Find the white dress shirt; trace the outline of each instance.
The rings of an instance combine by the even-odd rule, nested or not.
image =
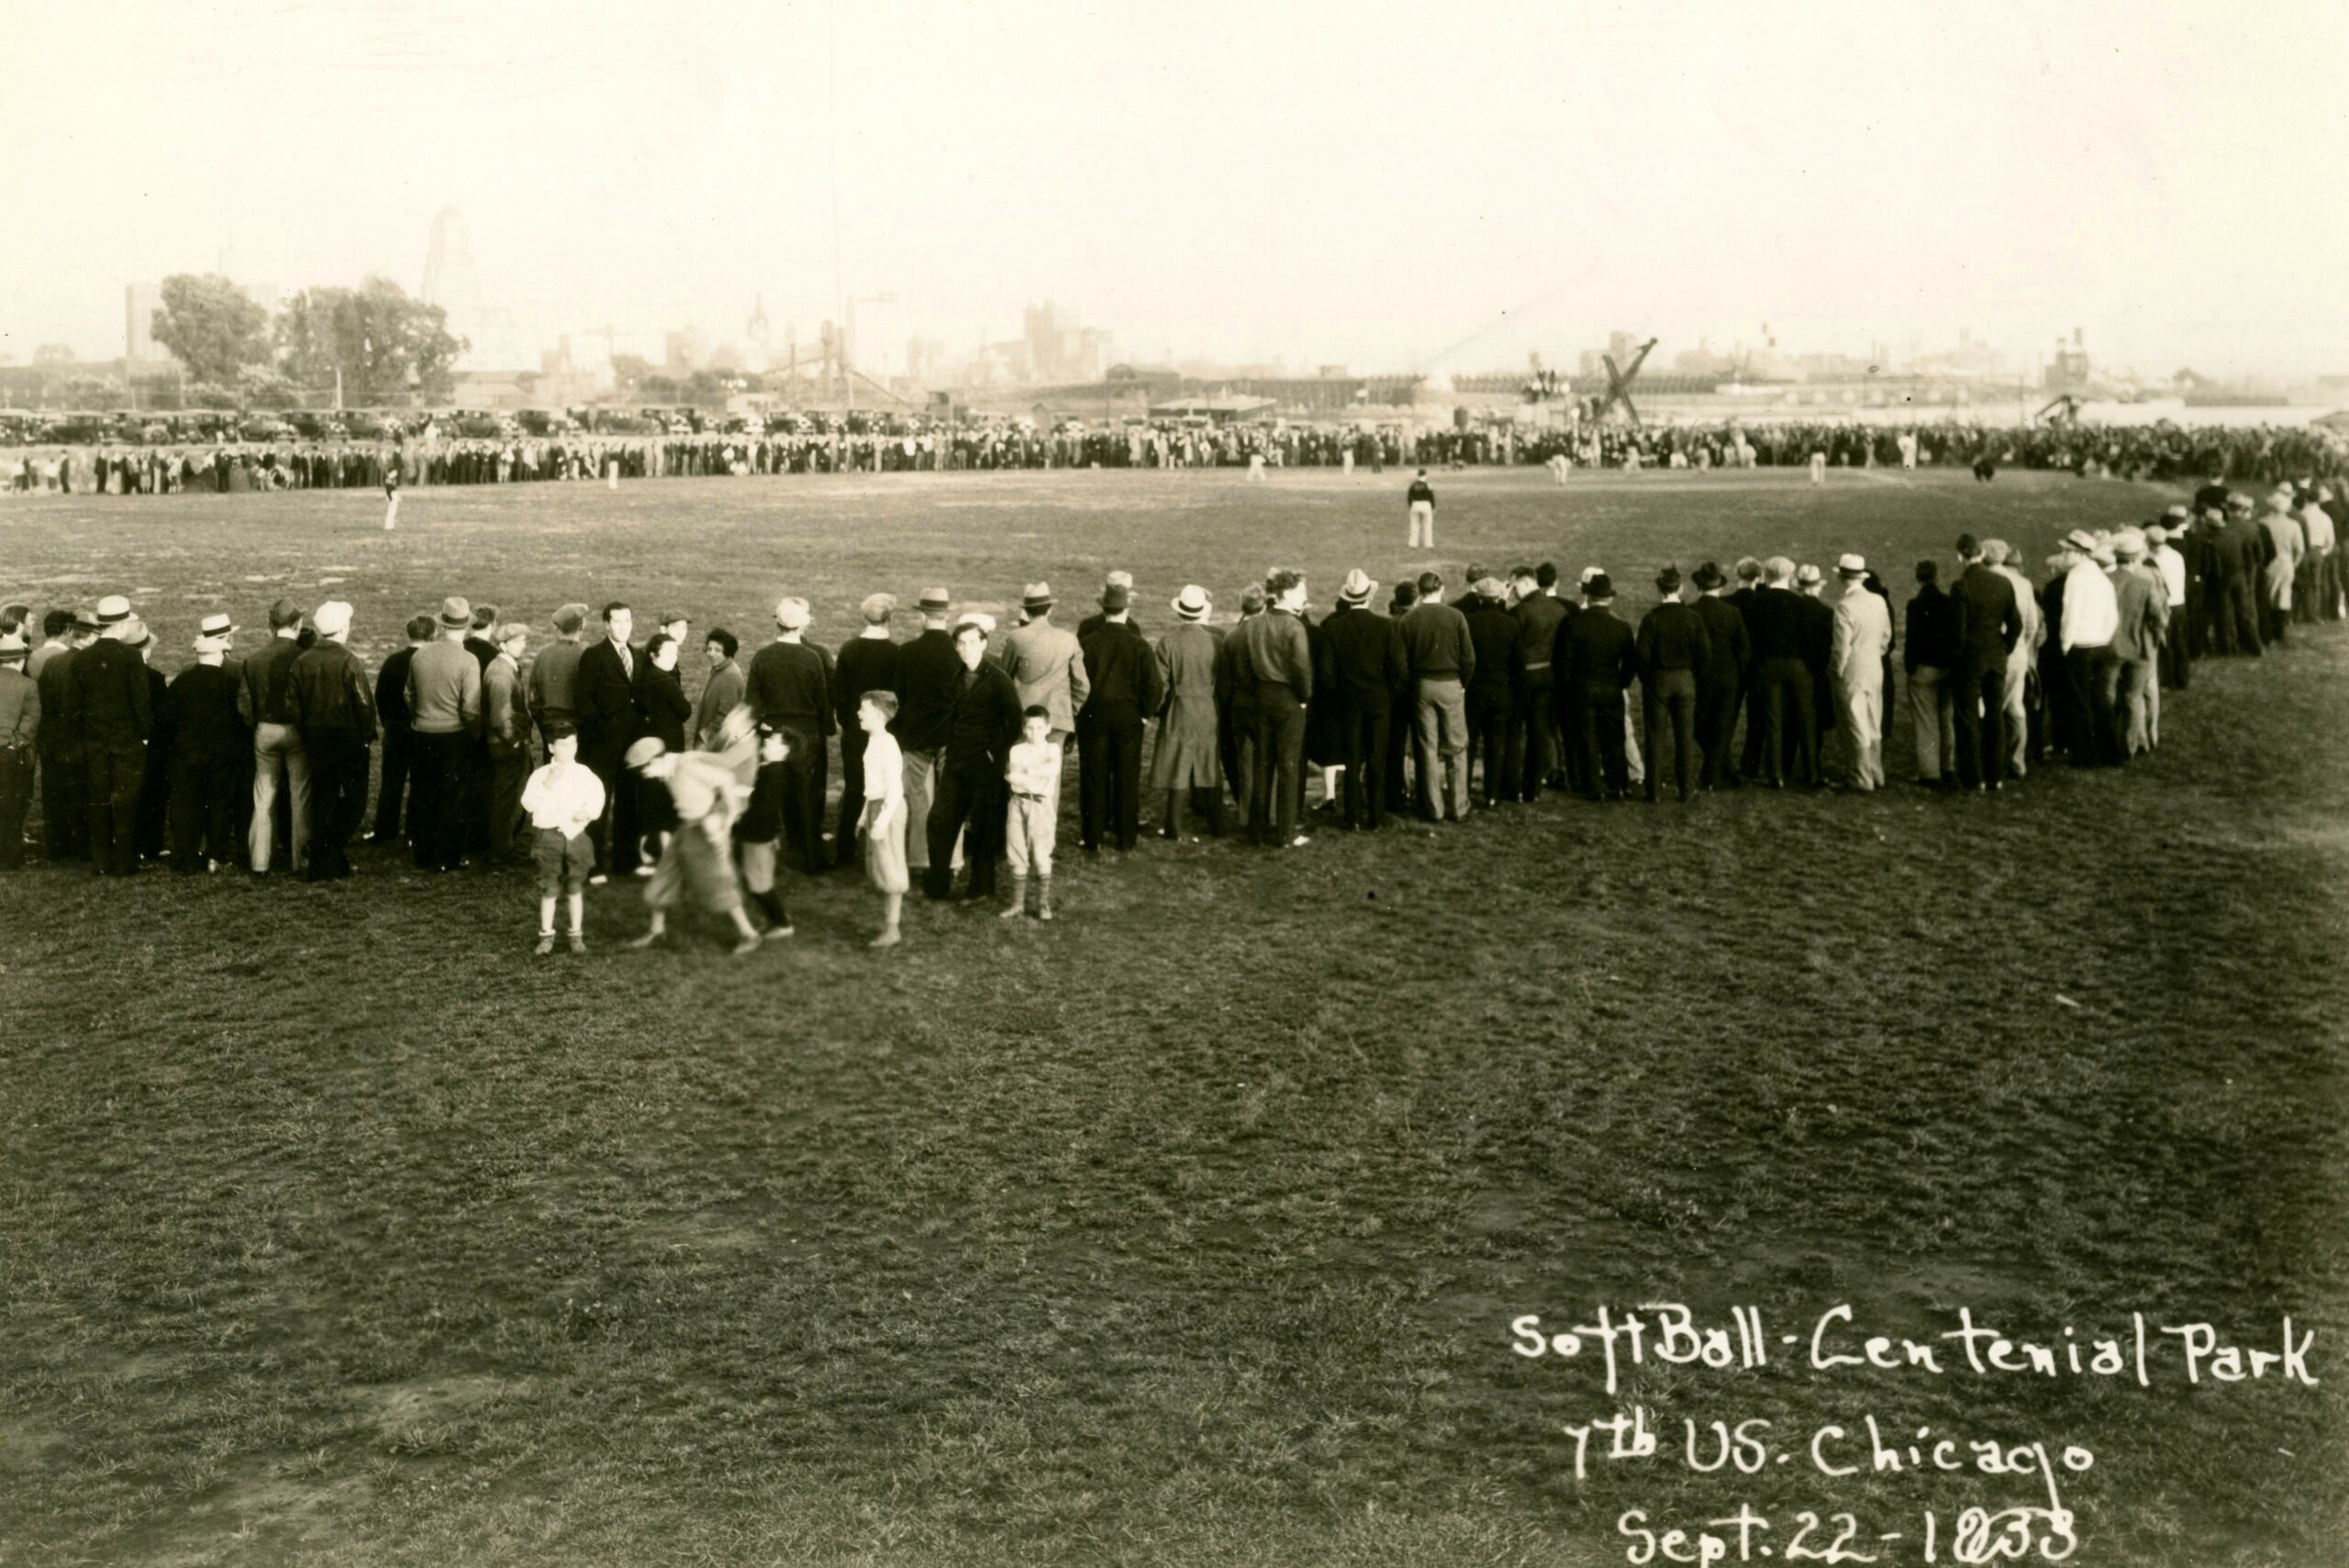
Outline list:
[[[2062,651],[2068,653],[2076,649],[2110,647],[2118,632],[2120,617],[2116,593],[2104,573],[2093,561],[2083,556],[2066,574],[2063,598]]]

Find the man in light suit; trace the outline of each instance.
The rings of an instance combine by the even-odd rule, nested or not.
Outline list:
[[[1868,570],[1863,556],[1846,553],[1837,562],[1842,591],[1833,609],[1833,633],[1830,662],[1835,696],[1851,752],[1852,787],[1866,793],[1885,784],[1882,742],[1885,658],[1893,643],[1890,618],[1883,598],[1864,585]]]
[[[2158,658],[2168,618],[2166,594],[2158,574],[2145,567],[2146,539],[2140,530],[2125,529],[2113,539],[2115,564],[2110,573],[2120,620],[2111,646],[2120,664],[2116,697],[2126,754],[2134,756],[2151,749],[2156,719]]]
[[[1074,729],[1075,715],[1090,695],[1090,683],[1078,637],[1051,622],[1054,601],[1049,584],[1039,582],[1027,584],[1022,595],[1023,624],[1006,636],[1001,655],[1002,667],[1014,683],[1020,711],[1030,706],[1043,706],[1049,716],[1051,743],[1063,749]],[[1056,816],[1059,805],[1057,797],[1048,805]]]

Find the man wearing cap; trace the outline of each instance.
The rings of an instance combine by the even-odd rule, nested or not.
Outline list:
[[[1698,712],[1703,673],[1713,662],[1710,632],[1698,611],[1680,602],[1681,579],[1675,567],[1666,566],[1654,580],[1661,602],[1641,619],[1634,644],[1642,692],[1649,766],[1643,782],[1648,804],[1659,802],[1664,735],[1672,737],[1675,774],[1680,801],[1689,802],[1697,780]]]
[[[1473,598],[1464,613],[1475,654],[1475,673],[1464,687],[1468,744],[1463,771],[1473,771],[1482,760],[1479,805],[1489,810],[1501,799],[1517,800],[1521,791],[1512,772],[1509,737],[1514,719],[1513,662],[1520,625],[1506,604],[1507,588],[1497,577],[1483,573],[1473,581]]]
[[[48,719],[37,738],[44,827],[45,853],[51,863],[89,859],[86,769],[77,727],[69,722],[72,662],[97,633],[95,612],[76,613],[51,611],[45,627],[65,613],[67,627],[61,637],[52,631],[49,643],[28,659],[28,669],[39,659],[35,682]]]
[[[907,810],[906,851],[909,874],[929,870],[928,823],[952,712],[962,684],[963,667],[947,624],[952,599],[944,587],[924,588],[917,602],[924,628],[898,651],[896,672],[899,708],[890,726],[904,758],[904,790]]]
[[[144,778],[146,744],[154,724],[146,664],[134,644],[149,635],[122,596],[109,595],[97,604],[98,638],[71,658],[64,719],[78,733],[84,767],[90,852],[95,874],[127,876],[137,871],[136,819]]]
[[[2243,653],[2255,658],[2262,654],[2260,603],[2261,574],[2268,560],[2271,547],[2269,537],[2254,517],[2248,497],[2230,494],[2226,506],[2226,524],[2212,539],[2212,558],[2216,572],[2217,604],[2214,609],[2215,651],[2224,654]]]
[[[843,861],[856,853],[858,824],[866,806],[863,760],[869,739],[857,716],[863,694],[876,690],[896,694],[900,649],[890,637],[890,622],[897,603],[894,594],[877,593],[866,596],[859,606],[863,624],[857,637],[841,645],[835,661],[832,686],[835,721],[841,740],[843,783],[834,841],[836,852]]]
[[[2066,536],[2058,561],[2062,570],[2060,642],[2071,706],[2065,724],[2074,763],[2080,766],[2119,765],[2126,760],[2125,738],[2116,706],[2119,661],[2112,643],[2121,627],[2114,585],[2092,559],[2099,547],[2092,536],[2076,529]]]
[[[959,668],[946,718],[942,762],[936,775],[937,797],[929,816],[924,895],[940,901],[952,896],[952,856],[957,840],[969,828],[963,853],[971,869],[966,895],[974,900],[992,900],[996,891],[996,866],[1006,834],[1006,762],[1020,728],[1022,708],[1010,678],[986,655],[989,622],[984,616],[965,615],[952,634]]]
[[[1867,569],[1864,557],[1847,552],[1839,558],[1837,569],[1842,590],[1834,606],[1831,664],[1834,693],[1851,755],[1851,787],[1867,793],[1882,787],[1886,782],[1882,752],[1884,661],[1893,642],[1889,614],[1881,596],[1865,586]]]
[[[1542,569],[1520,570],[1512,577],[1516,601],[1512,612],[1518,629],[1508,655],[1512,692],[1512,718],[1503,786],[1513,798],[1529,804],[1538,800],[1543,782],[1556,763],[1554,652],[1558,628],[1565,615],[1564,606],[1541,583]],[[1555,568],[1550,567],[1550,583],[1555,584]]]
[[[2149,525],[2145,531],[2148,564],[2161,581],[2167,617],[2158,663],[2159,685],[2176,690],[2186,689],[2189,681],[2188,632],[2189,578],[2186,558],[2176,540],[2186,526],[2182,506],[2170,507],[2161,521]]]
[[[1350,571],[1339,593],[1337,607],[1323,624],[1316,689],[1326,689],[1336,703],[1342,773],[1343,825],[1349,829],[1379,828],[1383,824],[1388,792],[1387,754],[1394,694],[1409,681],[1408,662],[1397,619],[1366,607],[1377,586],[1359,568]]]
[[[365,666],[347,647],[352,607],[340,600],[320,605],[311,619],[319,639],[294,661],[287,676],[288,704],[311,766],[313,815],[310,853],[304,879],[314,882],[338,880],[352,874],[347,848],[363,818],[369,773],[369,754],[378,725]]]
[[[498,651],[483,671],[484,727],[486,755],[485,783],[487,844],[485,869],[531,864],[534,842],[524,829],[520,798],[532,769],[531,738],[533,727],[519,663],[527,647],[529,628],[525,623],[510,621],[494,627],[491,638]]]
[[[168,827],[173,870],[177,875],[215,872],[237,853],[236,811],[240,799],[250,799],[250,741],[238,709],[239,678],[225,664],[234,628],[228,615],[216,614],[204,617],[194,648],[196,662],[184,669],[168,688],[164,716],[157,726],[170,734]]]
[[[299,656],[302,612],[292,601],[280,598],[268,611],[272,638],[266,648],[246,659],[241,669],[239,699],[240,717],[253,730],[255,768],[248,853],[248,868],[258,876],[270,869],[275,843],[275,811],[281,781],[289,796],[292,869],[298,875],[307,868],[311,826],[311,771],[289,705],[286,683],[293,662]]]
[[[1253,681],[1253,773],[1249,793],[1250,829],[1256,843],[1297,848],[1308,841],[1297,830],[1297,814],[1301,804],[1306,712],[1312,695],[1313,674],[1310,641],[1301,617],[1306,595],[1305,578],[1297,572],[1279,568],[1265,579],[1267,605],[1264,614],[1243,621],[1232,636],[1239,645],[1240,673]]]
[[[1707,792],[1725,784],[1734,787],[1739,778],[1734,742],[1738,706],[1751,664],[1751,645],[1743,615],[1724,597],[1727,577],[1716,562],[1707,561],[1696,568],[1691,580],[1699,595],[1689,608],[1706,632],[1706,658],[1696,673],[1695,733],[1701,758],[1698,785]]]
[[[460,595],[445,599],[436,618],[440,638],[416,650],[410,659],[405,695],[411,731],[411,797],[408,808],[408,833],[417,870],[451,872],[461,865],[464,843],[464,791],[474,743],[482,724],[481,667],[462,644],[471,622],[471,605]]]
[[[2024,628],[2019,596],[2011,582],[1988,565],[1975,537],[1965,533],[1955,542],[1962,571],[1951,592],[1956,649],[1951,695],[1957,780],[1961,788],[1971,790],[1999,788],[2009,752],[2005,732],[2009,710],[2007,688],[2011,657]]]
[[[632,607],[617,600],[604,606],[601,616],[604,635],[582,651],[573,677],[573,721],[578,730],[578,756],[606,786],[607,810],[589,830],[598,856],[593,882],[642,871],[640,798],[643,781],[626,767],[628,748],[645,734],[648,717],[643,688],[651,660],[629,640],[633,628]]]
[[[526,683],[529,709],[544,740],[545,727],[557,720],[575,726],[577,717],[576,682],[579,664],[584,651],[583,638],[589,609],[584,604],[571,603],[558,608],[551,618],[556,639],[531,661]]]
[[[1413,718],[1421,812],[1428,820],[1462,819],[1468,815],[1470,798],[1464,690],[1476,670],[1476,651],[1464,616],[1441,601],[1442,577],[1431,571],[1422,573],[1417,584],[1417,601],[1399,624],[1414,688]]]
[[[1105,588],[1100,601],[1103,619],[1081,642],[1088,695],[1075,717],[1079,740],[1081,832],[1084,850],[1096,854],[1106,838],[1128,852],[1135,847],[1139,832],[1141,750],[1145,717],[1158,711],[1165,695],[1154,651],[1130,622],[1128,590],[1113,583]]]
[[[1022,707],[1041,705],[1048,710],[1052,744],[1064,747],[1074,728],[1074,715],[1089,695],[1089,680],[1079,639],[1051,622],[1054,600],[1047,582],[1027,584],[1022,597],[1023,623],[1003,639],[1001,660],[1004,670],[1013,680]],[[1056,815],[1059,802],[1048,803]]]
[[[1239,632],[1252,619],[1264,614],[1265,595],[1262,583],[1251,583],[1241,592],[1238,623],[1220,640],[1216,669],[1219,734],[1219,756],[1243,828],[1250,828],[1253,782],[1255,719],[1254,678],[1247,666]]]
[[[1584,608],[1565,624],[1559,677],[1570,720],[1569,732],[1583,754],[1579,769],[1585,796],[1593,801],[1627,796],[1630,782],[1621,720],[1628,690],[1638,670],[1637,639],[1633,629],[1614,616],[1611,579],[1602,571],[1583,583]]]
[[[403,628],[407,644],[388,655],[377,673],[374,684],[374,701],[381,740],[380,773],[370,843],[388,846],[401,838],[402,811],[412,769],[412,718],[406,706],[406,675],[416,650],[433,639],[436,625],[429,615],[409,617]]]
[[[1152,765],[1152,791],[1163,799],[1162,838],[1179,839],[1186,799],[1206,802],[1211,832],[1219,838],[1224,833],[1224,781],[1219,760],[1216,670],[1220,640],[1204,625],[1213,607],[1206,588],[1190,584],[1170,603],[1178,622],[1157,641],[1155,658],[1164,698]]]
[[[1427,482],[1427,470],[1419,468],[1407,492],[1407,509],[1408,528],[1408,548],[1433,549],[1432,535],[1435,502],[1434,493]]]
[[[2118,623],[2111,645],[2117,661],[2116,699],[2125,756],[2134,756],[2151,749],[2158,738],[2158,659],[2168,615],[2165,590],[2157,573],[2145,564],[2145,535],[2134,528],[2122,530],[2113,540],[2115,565],[2108,574],[2114,589]]]
[[[36,750],[42,719],[39,686],[24,671],[30,651],[21,628],[0,634],[0,871],[16,871],[23,866],[24,824],[28,816],[36,778]]]
[[[785,841],[797,849],[804,871],[813,875],[829,865],[821,830],[829,763],[826,740],[837,724],[832,661],[825,649],[804,641],[812,613],[806,599],[787,595],[775,603],[774,613],[778,636],[754,656],[746,674],[745,700],[761,724],[785,734],[789,747],[785,777]],[[843,858],[854,855],[853,836],[841,848]]]

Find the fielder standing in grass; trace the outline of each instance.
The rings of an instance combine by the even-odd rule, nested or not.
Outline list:
[[[1433,549],[1434,494],[1427,480],[1427,470],[1419,468],[1407,492],[1407,507],[1409,533],[1408,548]]]
[[[899,706],[893,691],[874,690],[861,695],[855,718],[863,734],[863,808],[856,833],[867,877],[884,898],[885,928],[870,945],[875,948],[890,948],[901,942],[900,922],[903,899],[910,885],[906,852],[907,812],[904,791],[902,752],[889,728]]]
[[[587,828],[602,817],[607,795],[602,783],[593,771],[577,762],[577,732],[568,718],[549,719],[544,728],[551,760],[532,773],[524,784],[519,803],[533,829],[532,857],[539,875],[539,929],[536,955],[551,955],[555,939],[554,917],[558,896],[565,902],[567,917],[566,938],[570,952],[584,955],[584,893],[596,859]]]

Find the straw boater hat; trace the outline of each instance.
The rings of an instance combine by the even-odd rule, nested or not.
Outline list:
[[[1023,590],[1021,608],[1031,612],[1048,610],[1053,606],[1054,598],[1048,583],[1040,581],[1027,584]]]
[[[1338,597],[1341,604],[1359,606],[1365,605],[1375,591],[1376,585],[1359,567],[1349,571],[1341,585]]]
[[[992,636],[997,628],[996,617],[986,613],[976,611],[968,611],[955,622],[957,629],[965,625],[975,627],[985,635]]]
[[[2081,554],[2093,556],[2099,547],[2096,539],[2085,529],[2076,528],[2067,533],[2061,541],[2065,548]]]
[[[114,626],[128,620],[131,615],[131,607],[127,598],[118,595],[103,596],[97,603],[95,620],[101,627]]]
[[[199,638],[226,639],[237,630],[230,616],[225,612],[215,612],[206,616],[200,620],[197,631]]]
[[[1864,577],[1868,570],[1865,558],[1857,553],[1846,552],[1840,556],[1837,564],[1839,573],[1847,577]]]
[[[144,649],[154,641],[153,636],[141,617],[133,615],[119,623],[116,628],[117,637],[125,645],[134,649]]]
[[[11,631],[0,637],[0,662],[17,662],[25,661],[28,656],[28,647],[26,639],[20,632]]]
[[[1211,597],[1200,584],[1186,584],[1181,594],[1169,603],[1180,618],[1192,621],[1203,619],[1211,610]]]

